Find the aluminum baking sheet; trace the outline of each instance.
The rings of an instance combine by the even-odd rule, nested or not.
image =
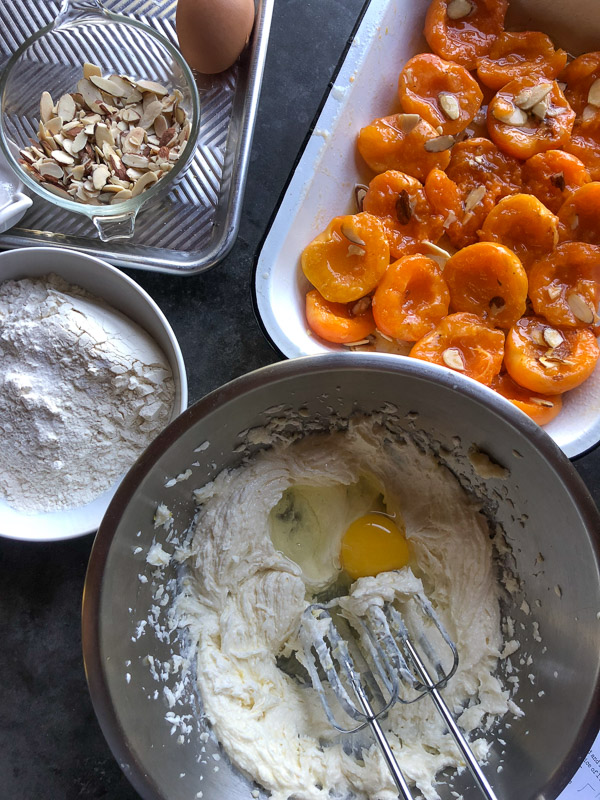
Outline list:
[[[356,136],[360,128],[377,118],[398,110],[397,93],[398,73],[409,58],[428,49],[422,34],[424,19],[429,0],[372,0],[366,6],[346,54],[342,61],[271,223],[255,265],[254,288],[256,309],[266,334],[276,348],[288,358],[345,349],[317,339],[307,328],[304,310],[304,298],[309,286],[301,271],[299,263],[302,250],[338,214],[355,213],[354,186],[358,183],[368,183],[373,175],[356,155]],[[574,54],[596,49],[600,34],[600,17],[592,12],[599,0],[580,0],[572,4],[549,4],[547,0],[512,0],[506,27],[510,29],[535,29],[548,32],[558,44]],[[569,457],[580,455],[595,446],[600,440],[600,362],[593,375],[581,386],[565,394],[561,414],[544,428]],[[500,404],[509,402],[490,390],[490,395]]]
[[[126,241],[101,242],[91,221],[81,215],[63,211],[36,197],[31,208],[18,225],[0,237],[0,249],[55,244],[101,257],[119,266],[183,275],[199,273],[216,265],[229,251],[237,235],[271,21],[274,0],[257,0],[255,24],[250,44],[235,67],[217,76],[197,76],[201,105],[201,124],[196,154],[185,176],[169,194],[144,208],[139,213],[133,238]],[[24,40],[54,19],[60,6],[59,0],[1,0],[0,5],[0,64],[4,63]],[[108,10],[138,19],[152,27],[176,43],[175,22],[176,0],[104,0],[103,5]]]

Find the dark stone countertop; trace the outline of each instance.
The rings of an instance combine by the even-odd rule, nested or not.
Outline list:
[[[14,800],[94,800],[102,798],[133,800],[138,796],[119,769],[99,729],[88,694],[81,655],[80,612],[85,572],[93,538],[89,536],[74,541],[40,544],[0,539],[0,796]],[[280,358],[262,335],[253,313],[251,295],[252,262],[271,215],[363,5],[363,0],[276,0],[275,9],[239,236],[232,251],[221,264],[199,276],[183,278],[139,271],[129,272],[153,297],[165,313],[181,343],[188,372],[190,403],[232,378]],[[579,458],[575,465],[596,499],[600,502],[600,451]]]

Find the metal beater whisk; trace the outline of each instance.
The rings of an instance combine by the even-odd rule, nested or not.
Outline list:
[[[448,727],[482,793],[487,800],[497,800],[468,743],[456,724],[439,690],[444,687],[459,666],[457,650],[427,598],[421,594],[415,594],[402,606],[402,614],[394,604],[370,605],[361,617],[344,616],[343,598],[309,606],[303,614],[300,637],[305,656],[305,665],[331,724],[342,733],[352,733],[370,726],[402,798],[406,800],[414,800],[411,792],[379,722],[395,702],[412,703],[427,695],[431,698]],[[321,674],[332,691],[327,692]],[[331,700],[337,701],[335,712]],[[401,682],[405,691],[400,695]]]

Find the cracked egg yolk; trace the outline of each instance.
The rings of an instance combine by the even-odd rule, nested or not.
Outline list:
[[[393,519],[383,513],[371,512],[353,521],[343,535],[340,556],[342,566],[351,579],[355,580],[361,577],[374,576],[380,573],[399,569],[407,565],[410,559],[409,545],[405,536]]]

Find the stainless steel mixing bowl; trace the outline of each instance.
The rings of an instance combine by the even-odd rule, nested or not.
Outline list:
[[[464,452],[465,475],[470,468],[467,453],[473,444],[510,469],[508,478],[483,480],[497,519],[504,527],[521,586],[508,608],[524,653],[532,655],[532,663],[522,668],[518,699],[527,715],[502,725],[485,770],[500,799],[555,800],[589,750],[600,723],[600,519],[594,503],[569,461],[542,430],[486,387],[436,366],[382,354],[353,354],[352,358],[333,354],[291,360],[255,371],[208,395],[173,422],[146,451],[123,481],[98,532],[88,569],[83,606],[83,647],[90,692],[101,726],[117,760],[139,793],[148,800],[250,800],[254,786],[233,768],[210,736],[194,691],[193,668],[182,682],[182,670],[167,675],[164,664],[185,649],[185,642],[172,630],[168,612],[177,577],[174,566],[165,567],[163,580],[145,558],[154,539],[169,549],[167,530],[152,525],[157,503],[164,502],[173,513],[174,527],[183,531],[194,517],[192,490],[242,459],[244,432],[277,416],[313,421],[326,428],[333,418],[344,418],[358,410],[369,413],[391,402],[407,426],[425,431],[450,450]],[[459,792],[468,800],[480,799],[467,773],[439,787],[444,800]],[[169,478],[182,475],[190,467],[193,476],[169,486]]]

